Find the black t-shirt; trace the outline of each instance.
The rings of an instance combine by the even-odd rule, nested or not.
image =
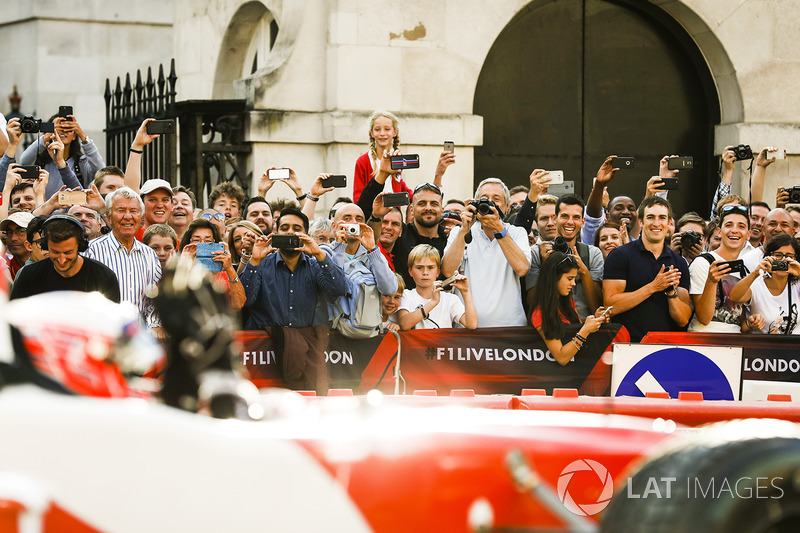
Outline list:
[[[103,294],[107,299],[120,303],[120,292],[118,280],[114,272],[100,262],[84,257],[82,267],[74,276],[67,278],[60,275],[54,268],[51,259],[44,259],[26,266],[18,273],[10,294],[10,299],[21,298],[52,291],[73,291],[90,292],[97,291]]]
[[[433,238],[426,237],[419,234],[414,223],[409,223],[404,225],[403,230],[400,236],[397,240],[392,250],[392,254],[395,271],[401,274],[404,279],[407,289],[411,289],[415,288],[415,284],[409,272],[408,265],[408,256],[410,252],[416,245],[423,244],[428,244],[437,249],[442,257],[447,243],[447,237],[442,227],[438,225],[438,236]]]

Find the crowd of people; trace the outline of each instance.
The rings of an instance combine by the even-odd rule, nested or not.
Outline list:
[[[143,321],[161,336],[160,321],[149,300],[166,264],[178,256],[201,264],[213,273],[245,329],[267,329],[282,353],[286,384],[323,389],[327,380],[322,354],[331,328],[351,338],[369,338],[387,330],[464,327],[473,328],[533,325],[562,365],[577,357],[587,338],[609,320],[624,325],[635,343],[649,331],[755,332],[790,335],[798,332],[800,207],[788,204],[789,192],[779,188],[773,206],[763,200],[763,187],[771,146],[755,153],[749,201],[730,192],[738,152],[728,146],[722,155],[720,183],[708,214],[674,213],[662,180],[677,177],[680,170],[670,170],[669,155],[652,164],[659,171],[646,182],[642,196],[611,195],[616,171],[613,155],[601,163],[588,198],[548,195],[549,171],[533,169],[526,185],[509,189],[502,180],[491,176],[480,182],[471,199],[446,196],[445,173],[457,161],[452,149],[441,152],[432,181],[411,188],[389,158],[401,154],[398,119],[389,112],[375,112],[369,122],[368,151],[356,160],[351,192],[337,197],[327,216],[315,216],[320,197],[337,189],[325,186],[330,174],[318,174],[307,193],[293,169],[277,180],[268,169],[258,178],[256,194],[248,198],[242,188],[231,182],[219,183],[202,203],[191,190],[157,178],[141,181],[141,156],[158,135],[147,134],[146,120],[135,135],[125,170],[106,165],[74,116],[50,118],[56,132],[44,134],[19,155],[22,132],[18,118],[7,122],[0,162],[0,227],[5,253],[0,266],[12,282],[11,299],[56,290],[99,291],[111,300],[137,304]],[[409,206],[383,206],[388,194],[407,193]],[[291,196],[268,202],[267,192],[280,187]],[[576,324],[579,332],[565,337],[565,324]],[[23,165],[39,165],[33,177]]]

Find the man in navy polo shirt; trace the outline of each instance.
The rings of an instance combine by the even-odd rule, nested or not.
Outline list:
[[[685,329],[692,315],[689,293],[690,277],[686,261],[664,244],[672,214],[670,203],[663,198],[652,196],[644,199],[638,210],[638,221],[642,230],[640,238],[611,251],[606,260],[604,271],[603,291],[605,307],[613,306],[614,321],[622,324],[628,329],[632,342],[639,342],[648,331],[680,331]]]

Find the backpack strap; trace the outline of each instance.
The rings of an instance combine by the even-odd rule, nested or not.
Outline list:
[[[587,268],[591,270],[590,263],[590,249],[588,245],[582,242],[576,242],[576,248],[579,256],[581,260]]]

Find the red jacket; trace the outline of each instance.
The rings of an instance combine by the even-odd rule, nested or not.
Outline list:
[[[353,202],[357,203],[364,188],[372,177],[373,171],[371,158],[368,152],[359,157],[356,162],[353,181]],[[393,192],[408,192],[410,198],[412,195],[412,191],[403,180],[401,176],[399,180],[390,177],[392,185]]]

